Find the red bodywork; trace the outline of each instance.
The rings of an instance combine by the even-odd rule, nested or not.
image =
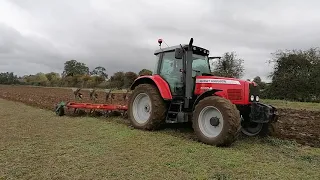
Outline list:
[[[250,104],[249,99],[249,84],[250,82],[233,78],[220,77],[216,76],[197,76],[195,84],[195,92],[194,90],[195,95],[200,95],[204,92],[209,90],[212,89],[223,90],[215,93],[215,94],[219,96],[230,100],[232,103],[245,105],[246,104]]]
[[[163,98],[167,100],[171,100],[172,99],[172,95],[168,84],[160,75],[153,75],[151,76],[141,76],[137,78],[131,87],[131,89],[135,89],[133,88],[136,86],[142,82],[146,81],[146,79],[151,80],[157,86],[160,93]]]
[[[66,107],[69,108],[86,109],[92,109],[109,110],[126,110],[128,109],[127,106],[119,105],[102,104],[85,103],[70,102],[68,103],[67,103]]]
[[[249,84],[250,82],[233,78],[220,77],[216,76],[197,76],[196,79],[194,93],[196,95],[200,95],[206,91],[213,89],[222,90],[215,93],[217,95],[224,98],[229,99],[232,103],[237,104],[245,105],[250,104],[249,99]],[[172,98],[171,92],[168,84],[161,76],[157,75],[151,76],[141,76],[136,79],[131,88],[132,89],[139,84],[145,82],[147,78],[157,86],[162,97],[167,100],[171,100]]]

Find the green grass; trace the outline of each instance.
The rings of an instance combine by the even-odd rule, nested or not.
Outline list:
[[[220,148],[203,144],[188,138],[192,132],[175,132],[174,128],[155,132],[140,131],[129,127],[118,118],[111,119],[84,117],[58,117],[52,112],[31,107],[21,104],[0,99],[0,179],[139,179],[257,179],[317,179],[320,175],[320,149],[300,146],[292,142],[274,139],[246,139],[237,141],[231,148]]]
[[[311,110],[316,111],[320,111],[320,103],[302,102],[296,102],[280,100],[276,100],[264,99],[260,101],[267,104],[270,104],[276,106],[274,107],[281,108],[299,109]]]

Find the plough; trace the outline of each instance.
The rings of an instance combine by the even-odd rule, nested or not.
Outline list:
[[[94,102],[90,103],[86,102],[78,102],[83,99],[83,95],[81,92],[80,94],[81,88],[72,88],[73,93],[74,95],[75,101],[73,101],[67,102],[63,101],[55,105],[55,113],[59,116],[63,116],[65,115],[65,111],[68,110],[73,109],[73,113],[76,114],[86,113],[88,112],[85,112],[89,110],[89,114],[97,113],[101,112],[100,113],[106,117],[112,116],[110,115],[113,114],[119,114],[126,119],[127,115],[127,109],[128,109],[127,105],[118,105],[112,104],[112,100],[115,98],[115,94],[111,93],[113,89],[105,89],[106,94],[105,99],[105,104],[100,103],[96,103],[98,96],[95,89],[90,89],[89,92],[90,100]],[[128,90],[124,90],[123,97],[124,101],[126,101],[128,97]],[[111,104],[106,103],[110,98]]]

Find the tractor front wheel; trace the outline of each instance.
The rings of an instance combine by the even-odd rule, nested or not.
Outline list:
[[[261,136],[259,137],[274,136],[276,133],[276,126],[274,122],[265,123],[261,123],[249,122],[247,122],[251,120],[247,119],[247,121],[243,121],[242,124],[241,131],[244,135],[249,136]]]
[[[238,110],[235,105],[228,100],[217,96],[210,96],[201,100],[196,106],[194,110],[193,117],[193,128],[199,140],[207,144],[218,146],[229,146],[237,139],[240,129],[240,115]]]
[[[259,132],[260,134],[263,128],[264,128],[264,124],[262,123],[249,122],[243,121],[242,124],[241,131],[244,135],[251,136],[255,136],[259,134]]]
[[[131,123],[134,128],[148,130],[155,130],[159,128],[165,121],[166,113],[166,105],[157,88],[150,84],[141,84],[136,87],[131,95],[128,107],[128,115]]]

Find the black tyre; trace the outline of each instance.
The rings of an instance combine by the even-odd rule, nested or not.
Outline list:
[[[150,84],[141,84],[136,87],[133,92],[130,98],[128,108],[128,115],[132,126],[138,129],[150,130],[154,130],[159,129],[161,125],[165,122],[167,108],[165,103],[158,90],[156,87]]]
[[[217,146],[230,146],[237,139],[241,127],[240,122],[240,114],[238,110],[235,105],[228,100],[217,96],[210,96],[201,100],[196,106],[193,113],[193,128],[199,140],[204,143]]]
[[[250,120],[248,119],[244,119],[246,120],[241,123],[242,126],[241,129],[242,134],[246,136],[259,136],[262,132],[265,127],[265,124],[264,123],[260,123],[250,122]]]
[[[248,136],[261,136],[259,137],[274,136],[276,133],[276,126],[274,122],[265,123],[261,123],[249,122],[251,120],[247,119],[243,122],[242,123],[241,131],[243,135]]]

